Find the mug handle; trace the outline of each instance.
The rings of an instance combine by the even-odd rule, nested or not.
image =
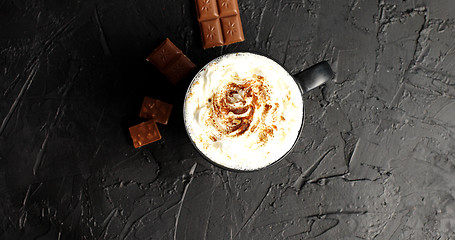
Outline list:
[[[311,90],[333,79],[335,75],[332,69],[327,61],[322,61],[308,68],[301,72],[293,76],[301,86],[304,94]]]

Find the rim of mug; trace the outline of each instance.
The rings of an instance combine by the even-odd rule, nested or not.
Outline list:
[[[227,170],[234,172],[254,172],[266,169],[276,164],[281,161],[289,155],[295,147],[301,137],[305,120],[305,109],[303,96],[304,92],[301,86],[289,71],[289,70],[272,58],[264,55],[252,52],[236,52],[232,53],[227,53],[219,56],[213,59],[206,64],[195,74],[186,90],[183,107],[183,117],[185,130],[192,144],[199,154],[206,160],[212,164],[222,169]],[[275,63],[282,67],[287,73],[294,81],[297,85],[300,91],[302,98],[302,119],[300,128],[296,138],[294,142],[290,148],[280,157],[276,160],[262,167],[254,169],[241,169],[228,167],[221,164],[211,159],[202,152],[198,147],[191,136],[188,130],[186,116],[186,100],[189,94],[195,80],[198,75],[203,71],[211,64],[227,56],[232,55],[240,55],[243,54],[250,54],[259,56],[264,57],[271,60]]]

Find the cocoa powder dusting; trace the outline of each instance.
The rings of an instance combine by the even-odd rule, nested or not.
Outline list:
[[[267,140],[273,133],[274,127],[265,126],[264,119],[270,114],[270,110],[275,107],[270,104],[270,98],[271,90],[262,76],[254,75],[251,79],[239,79],[235,82],[231,82],[221,87],[208,101],[210,109],[208,123],[213,125],[221,136],[236,137],[246,134],[250,134],[257,130],[261,131],[259,136],[261,143]],[[278,108],[277,104],[274,106]]]

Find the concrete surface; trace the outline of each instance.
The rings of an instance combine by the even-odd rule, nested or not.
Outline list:
[[[203,50],[193,1],[179,0],[123,1],[19,1],[0,1],[0,239],[455,239],[455,10],[455,2],[451,0],[368,1],[364,0],[238,0],[246,41],[234,45]],[[223,53],[249,51],[267,55],[295,73],[321,60],[329,61],[337,74],[335,80],[305,96],[305,124],[302,136],[293,152],[284,160],[269,168],[253,173],[229,172],[213,166],[200,157],[185,134],[181,112],[185,83],[176,89],[144,58],[167,36],[200,67]],[[140,149],[134,149],[127,128],[142,121],[137,115],[144,95],[175,104],[169,125],[158,125],[164,139]]]

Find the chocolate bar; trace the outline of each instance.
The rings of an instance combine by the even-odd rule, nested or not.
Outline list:
[[[199,24],[200,24],[201,34],[204,49],[219,46],[227,45],[238,42],[244,41],[243,29],[242,27],[237,0],[196,0],[196,4]]]
[[[133,126],[129,128],[130,135],[133,141],[134,147],[137,148],[159,140],[161,139],[161,135],[160,134],[157,126],[154,120],[150,120],[134,126]]]
[[[155,65],[158,70],[167,77],[167,78],[172,84],[176,85],[184,78],[188,76],[196,69],[196,65],[177,47],[167,38],[145,59]]]
[[[163,124],[167,124],[172,109],[172,105],[168,103],[155,99],[147,97],[144,97],[143,103],[139,115],[142,118],[155,120],[155,121]]]

